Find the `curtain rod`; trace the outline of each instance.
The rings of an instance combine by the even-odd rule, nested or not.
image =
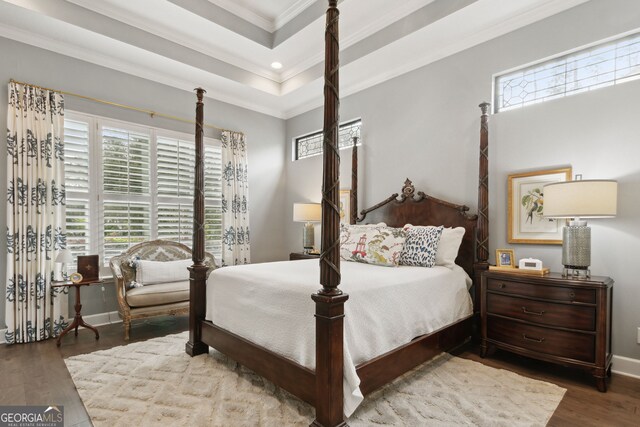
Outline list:
[[[116,107],[144,113],[149,114],[151,118],[154,118],[155,116],[191,124],[195,124],[195,121],[190,120],[150,110],[104,100],[74,93],[45,87],[15,80],[10,78],[10,82],[18,84],[30,86],[44,90],[54,91],[62,94],[79,98]],[[226,131],[238,133],[244,135],[244,133],[242,132],[225,129],[214,125],[206,124],[202,126],[222,131]]]

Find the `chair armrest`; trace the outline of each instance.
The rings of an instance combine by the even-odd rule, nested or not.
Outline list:
[[[110,262],[110,268],[115,279],[118,280],[123,280],[124,278],[120,265],[117,263]]]

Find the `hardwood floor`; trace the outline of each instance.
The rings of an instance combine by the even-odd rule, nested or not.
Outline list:
[[[77,338],[71,332],[64,337],[59,348],[54,339],[30,344],[0,345],[0,376],[2,383],[0,390],[0,405],[46,405],[55,404],[64,406],[65,427],[77,427],[92,426],[90,419],[78,394],[63,359],[70,356],[106,349],[132,342],[141,341],[159,336],[176,333],[188,330],[188,316],[177,317],[167,316],[132,322],[130,340],[125,342],[122,322],[98,327],[100,339],[96,340],[92,331],[80,327]]]
[[[2,383],[0,390],[0,405],[42,405],[57,404],[64,405],[66,426],[91,426],[90,421],[62,358],[126,344],[123,338],[122,324],[99,326],[100,339],[96,341],[91,331],[80,329],[78,337],[71,334],[63,338],[61,348],[56,347],[54,340],[26,345],[0,346],[0,376]],[[595,388],[592,377],[582,372],[498,351],[491,357],[480,359],[478,348],[470,346],[457,352],[457,356],[477,361],[496,368],[510,370],[525,376],[554,383],[568,390],[550,421],[549,426],[640,426],[640,380],[613,374],[609,384],[608,393],[599,393]],[[133,322],[130,343],[163,335],[181,332],[188,329],[188,317],[164,317]]]
[[[524,376],[552,383],[567,389],[563,399],[549,421],[548,426],[574,427],[597,426],[640,426],[640,380],[620,375],[614,373],[607,383],[608,389],[606,393],[601,393],[596,389],[593,377],[585,371],[567,368],[549,363],[535,360],[498,350],[492,356],[482,359],[479,355],[479,348],[472,348],[455,355],[479,362],[492,367],[512,371]]]

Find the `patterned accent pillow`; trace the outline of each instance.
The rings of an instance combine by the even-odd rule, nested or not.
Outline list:
[[[405,226],[404,230],[406,233],[406,241],[400,259],[400,264],[413,266],[432,267],[435,265],[437,251],[443,230],[443,226],[436,227],[434,226]]]
[[[397,266],[400,260],[400,255],[405,242],[405,233],[403,229],[380,226],[342,225],[340,238],[341,246],[340,251],[341,259],[351,261],[384,266]]]

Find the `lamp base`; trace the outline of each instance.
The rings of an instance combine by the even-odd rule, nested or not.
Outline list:
[[[564,265],[563,273],[563,277],[590,278],[590,270],[589,272],[591,249],[591,229],[587,226],[585,221],[575,221],[563,228],[562,264]]]
[[[303,246],[305,254],[309,254],[313,248],[314,244],[314,226],[311,222],[307,222],[304,227],[303,232]]]
[[[571,266],[565,265],[563,269],[562,276],[566,278],[590,278],[591,276],[589,268]]]

